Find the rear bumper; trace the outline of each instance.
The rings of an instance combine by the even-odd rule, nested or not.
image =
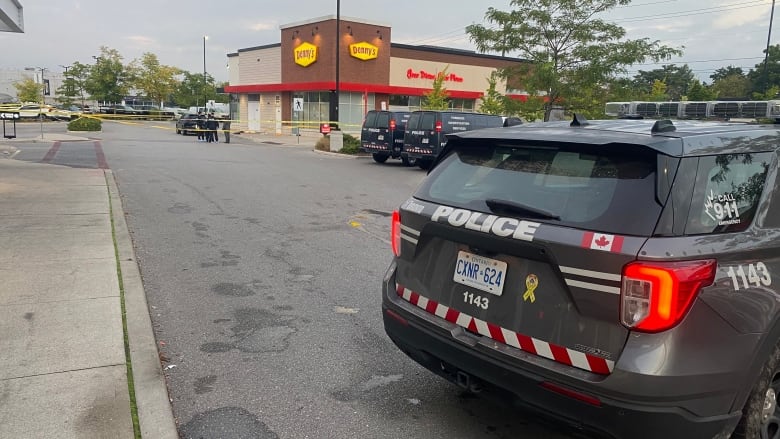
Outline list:
[[[365,142],[361,144],[361,148],[363,152],[370,153],[379,154],[389,156],[395,158],[401,157],[400,147],[397,151],[390,148],[389,144],[381,144],[365,143]]]
[[[457,329],[449,331],[430,324],[417,316],[413,306],[398,298],[393,289],[388,287],[395,280],[391,278],[384,284],[382,309],[386,333],[395,344],[411,358],[433,372],[463,387],[483,388],[485,396],[535,412],[541,416],[576,430],[613,438],[629,438],[634,439],[668,437],[703,438],[726,437],[740,419],[740,411],[702,418],[683,408],[684,404],[670,395],[661,402],[655,401],[649,403],[625,394],[615,397],[596,382],[578,379],[577,386],[562,382],[561,375],[546,369],[516,361],[509,361],[484,349],[472,346],[455,336]],[[596,405],[565,396],[543,387],[542,383],[551,383],[597,399],[600,403]],[[635,387],[655,384],[651,381],[633,383]],[[641,380],[641,376],[631,375],[634,380]]]

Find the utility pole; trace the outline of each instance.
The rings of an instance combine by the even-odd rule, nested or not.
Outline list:
[[[206,41],[209,37],[204,35],[203,38],[203,77],[204,85],[203,83],[204,103],[204,114],[206,111],[206,98],[207,100],[206,93],[207,78],[206,65]]]
[[[341,39],[340,28],[340,0],[337,0],[336,29],[336,39],[335,78],[335,90],[333,102],[331,102],[331,114],[330,119],[338,125],[339,120],[340,82],[340,43]]]
[[[768,34],[766,50],[764,64],[763,68],[764,86],[764,94],[766,94],[768,90],[769,85],[768,84],[768,73],[767,68],[769,52],[771,36],[773,22],[773,18],[775,5],[775,0],[773,0],[772,4]]]

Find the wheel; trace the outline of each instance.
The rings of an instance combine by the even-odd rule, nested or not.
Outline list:
[[[375,162],[380,163],[385,163],[388,159],[388,157],[389,156],[376,153],[373,153],[372,156]]]
[[[748,439],[758,438],[762,439],[780,438],[780,410],[777,403],[777,397],[780,392],[780,344],[774,349],[761,370],[757,382],[751,392],[743,409],[743,414],[731,438]]]
[[[176,130],[176,134],[181,134],[181,130],[177,128]]]
[[[416,165],[416,159],[407,157],[402,157],[401,159],[404,166],[410,167]]]
[[[185,130],[182,130],[182,135],[187,136],[188,134],[189,133]]]

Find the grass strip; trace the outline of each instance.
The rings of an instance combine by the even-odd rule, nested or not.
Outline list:
[[[131,416],[135,439],[142,439],[139,421],[135,394],[133,373],[128,334],[126,312],[125,297],[125,293],[116,235],[113,206],[109,183],[108,180],[108,175],[104,173],[107,185],[109,205],[109,210],[115,256],[119,287],[123,334],[126,363],[126,371],[130,403]]]

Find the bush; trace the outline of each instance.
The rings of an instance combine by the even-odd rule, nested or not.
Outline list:
[[[356,154],[362,151],[360,149],[361,143],[359,139],[351,135],[347,134],[343,134],[343,144],[342,148],[339,152],[346,154]]]
[[[330,137],[328,136],[324,136],[318,140],[315,145],[315,150],[329,152],[330,150]]]
[[[102,123],[100,119],[85,117],[81,117],[68,123],[68,131],[101,131],[102,127]]]

